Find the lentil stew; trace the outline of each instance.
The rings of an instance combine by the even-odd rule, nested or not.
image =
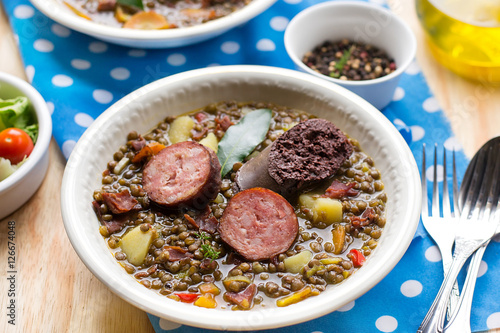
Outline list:
[[[63,0],[63,3],[68,7],[77,15],[91,21],[109,26],[136,29],[150,30],[157,29],[170,29],[194,26],[226,16],[240,9],[249,4],[252,0],[232,0],[230,1],[218,0],[102,0]]]
[[[306,112],[268,103],[223,101],[178,117],[168,117],[155,128],[144,136],[136,132],[128,133],[126,142],[113,156],[102,176],[102,187],[93,192],[93,206],[101,223],[99,229],[118,263],[145,287],[174,300],[189,303],[202,307],[241,310],[263,307],[287,306],[323,292],[330,285],[341,283],[361,267],[376,247],[385,224],[385,204],[387,200],[380,174],[371,158],[364,153],[356,139],[347,137],[353,149],[333,177],[288,199],[298,220],[298,233],[291,246],[285,251],[268,259],[251,261],[240,255],[223,241],[218,229],[219,221],[236,193],[235,181],[238,170],[296,124],[316,117]],[[264,108],[272,110],[272,118],[265,139],[242,161],[234,164],[232,170],[221,180],[220,190],[203,209],[193,209],[186,206],[176,210],[168,209],[152,201],[142,186],[144,169],[152,157],[167,147],[186,141],[194,141],[215,150],[228,129],[250,111]]]

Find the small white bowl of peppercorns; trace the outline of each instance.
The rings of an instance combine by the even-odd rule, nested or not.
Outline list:
[[[286,50],[298,69],[335,83],[354,92],[381,110],[391,102],[401,75],[414,59],[416,51],[416,38],[408,25],[391,11],[379,5],[363,2],[328,1],[309,7],[298,14],[289,22],[284,38]]]

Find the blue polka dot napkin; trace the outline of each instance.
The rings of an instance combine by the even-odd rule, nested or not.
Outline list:
[[[3,0],[4,5],[18,39],[27,74],[33,85],[44,96],[52,111],[54,136],[64,155],[68,157],[77,140],[94,119],[113,103],[134,90],[148,83],[175,73],[213,65],[254,64],[294,68],[284,49],[283,34],[289,20],[301,10],[320,1],[308,0],[279,0],[268,10],[249,22],[216,38],[193,46],[161,50],[144,50],[127,48],[105,43],[68,29],[52,21],[39,12],[26,0]],[[421,225],[408,251],[391,273],[370,291],[355,301],[332,313],[315,320],[285,328],[265,331],[274,333],[297,332],[415,332],[438,290],[442,280],[443,271],[439,251]],[[432,147],[436,142],[449,150],[458,150],[458,172],[462,176],[468,162],[450,128],[449,123],[429,89],[417,64],[413,63],[406,71],[394,95],[393,101],[382,112],[400,131],[414,153],[417,163],[421,165],[422,143]],[[477,331],[500,327],[500,291],[498,280],[500,273],[500,239],[496,238],[486,251],[477,282],[471,320],[473,330]],[[205,330],[175,324],[150,315],[151,322],[157,332],[201,332]],[[385,6],[384,0],[371,1]]]

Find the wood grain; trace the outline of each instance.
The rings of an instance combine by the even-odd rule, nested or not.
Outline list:
[[[16,258],[17,270],[16,301],[17,311],[16,326],[8,325],[4,319],[8,285],[4,277],[0,281],[0,301],[1,307],[0,332],[154,332],[145,313],[117,297],[90,273],[73,250],[65,233],[60,212],[60,187],[65,161],[56,143],[52,141],[50,148],[50,163],[47,175],[39,190],[21,209],[0,222],[0,263],[7,263],[7,221],[16,221]],[[417,58],[431,88],[451,122],[453,129],[469,157],[488,139],[500,134],[500,112],[496,112],[495,107],[500,105],[500,88],[462,79],[440,66],[431,56],[414,10],[412,1],[394,0],[390,2],[392,9],[410,24],[417,37],[418,43]],[[5,15],[0,5],[0,70],[26,79],[22,63]],[[499,329],[491,331],[499,333]]]
[[[0,222],[0,263],[5,264],[1,271],[6,271],[7,253],[7,222],[11,220],[15,221],[16,239],[16,262],[17,268],[16,299],[17,312],[16,326],[9,325],[5,319],[7,300],[8,281],[2,276],[0,283],[0,332],[139,332],[150,333],[154,332],[146,313],[117,297],[86,268],[73,249],[65,232],[60,211],[60,189],[65,160],[53,139],[50,146],[50,160],[48,172],[40,188],[30,200],[20,209]],[[0,6],[1,13],[0,22],[0,70],[26,79],[18,51],[4,13]]]

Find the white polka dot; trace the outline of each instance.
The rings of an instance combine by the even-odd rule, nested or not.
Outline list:
[[[48,102],[46,103],[49,110],[49,113],[52,115],[54,113],[55,107],[54,103],[52,102]]]
[[[89,51],[93,53],[102,53],[107,51],[108,47],[108,45],[102,42],[91,42],[89,46]]]
[[[90,68],[91,67],[91,63],[89,61],[82,59],[73,59],[71,62],[72,67],[73,67],[76,69],[82,70],[86,70]]]
[[[421,293],[423,288],[421,283],[419,281],[415,280],[409,280],[404,282],[401,286],[400,290],[403,295],[407,297],[413,297],[417,296]]]
[[[100,89],[95,89],[92,95],[94,99],[99,103],[103,104],[107,104],[111,102],[113,98],[113,97],[112,93],[106,90]]]
[[[488,270],[488,265],[484,260],[482,261],[481,261],[478,272],[478,275],[476,276],[480,277],[484,275]]]
[[[426,169],[426,177],[429,181],[433,181],[434,177],[433,172],[434,174],[434,166],[432,165]],[[443,166],[439,164],[437,166],[437,180],[438,182],[442,182],[443,178]]]
[[[414,75],[418,74],[421,70],[419,66],[416,61],[413,61],[404,72],[410,75]]]
[[[289,19],[285,17],[281,16],[275,16],[277,17],[273,17],[270,21],[270,25],[273,30],[278,31],[284,31],[286,28],[289,22]]]
[[[420,126],[415,125],[410,127],[412,135],[412,142],[415,142],[422,139],[425,135],[425,129]]]
[[[34,66],[30,65],[28,65],[27,67],[26,65],[25,71],[29,82],[31,83],[33,80],[35,74],[35,70]]]
[[[64,155],[66,159],[68,159],[70,155],[76,144],[77,143],[73,140],[68,140],[63,143],[62,148],[63,155]]]
[[[181,324],[169,321],[165,319],[161,318],[160,317],[159,324],[160,328],[167,331],[174,330],[182,326]]]
[[[57,24],[53,24],[51,28],[51,31],[56,35],[64,38],[70,36],[71,32],[71,30],[61,25]]]
[[[433,262],[438,262],[442,260],[440,252],[437,246],[433,245],[434,246],[430,246],[425,252],[425,257],[428,261]]]
[[[256,48],[260,51],[273,51],[277,48],[276,47],[273,41],[269,39],[263,39],[259,40],[256,46]]]
[[[183,54],[175,53],[176,54],[171,54],[167,59],[167,63],[171,65],[172,66],[181,66],[185,64],[186,62],[186,58]]]
[[[292,4],[297,4],[302,2],[302,0],[284,0],[285,3]]]
[[[222,44],[221,47],[222,52],[223,52],[227,54],[234,54],[238,52],[240,48],[240,46],[237,42],[231,41],[227,41]]]
[[[111,77],[117,80],[125,80],[129,78],[130,76],[130,72],[128,69],[121,67],[116,68],[112,69],[110,73]]]
[[[462,150],[462,146],[456,137],[451,137],[444,142],[444,146],[447,150],[452,151],[458,151]]]
[[[75,123],[80,126],[86,128],[90,126],[94,120],[90,115],[83,113],[77,113],[74,118]]]
[[[394,317],[386,315],[378,318],[375,324],[377,328],[378,329],[383,332],[393,332],[397,329],[398,325],[397,321]]]
[[[346,312],[350,310],[355,306],[355,302],[353,301],[351,302],[350,302],[337,310],[339,312]]]
[[[14,17],[18,18],[19,19],[27,19],[33,17],[35,12],[33,7],[26,5],[19,5],[15,7],[14,12]]]
[[[436,112],[440,110],[440,107],[438,102],[435,97],[429,97],[424,101],[422,106],[425,111],[431,113]]]
[[[495,312],[488,316],[487,321],[486,319],[486,324],[489,329],[492,329],[500,327],[500,312]]]
[[[39,39],[34,42],[33,46],[35,49],[36,50],[40,52],[52,52],[54,48],[54,47],[53,43],[47,40],[43,39]]]
[[[128,52],[128,54],[129,56],[137,58],[146,56],[146,52],[145,50],[133,49]]]
[[[400,119],[396,119],[392,122],[396,125],[399,125],[404,127],[405,126],[407,125]]]
[[[405,92],[403,88],[399,87],[397,87],[394,93],[392,100],[394,101],[398,101],[403,99],[405,95]]]
[[[57,74],[59,75],[55,75],[52,79],[52,83],[56,86],[61,87],[67,87],[72,85],[73,83],[73,79],[70,77],[66,75],[61,74]]]

